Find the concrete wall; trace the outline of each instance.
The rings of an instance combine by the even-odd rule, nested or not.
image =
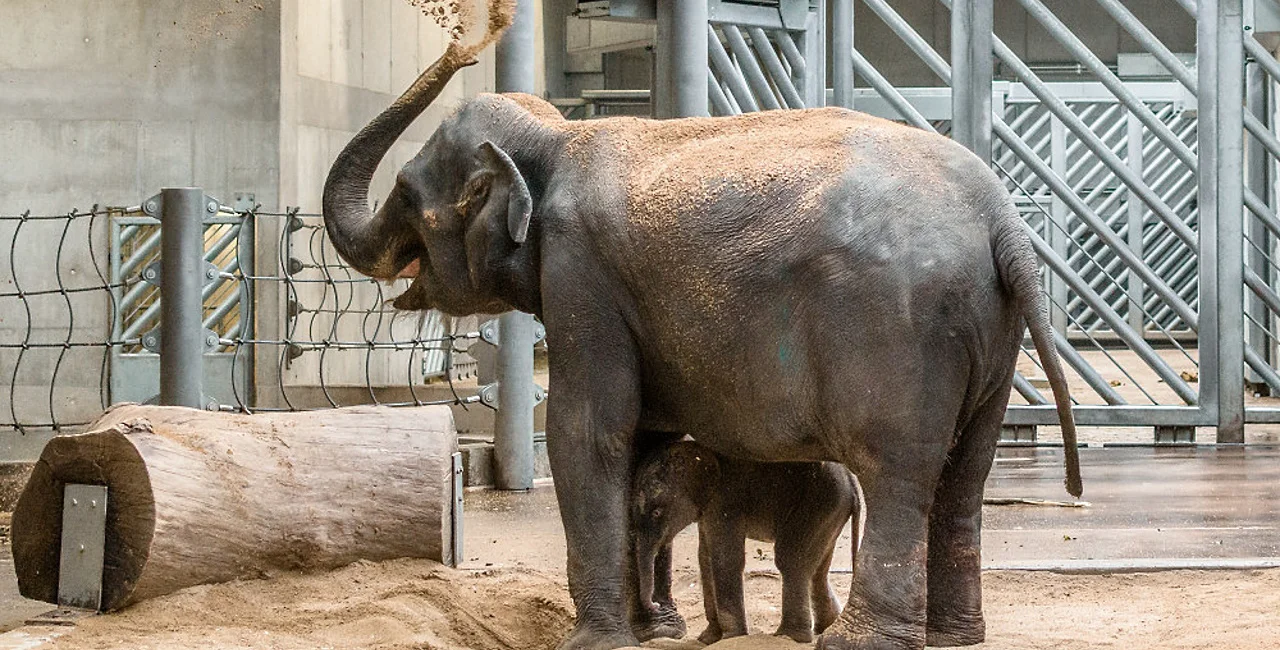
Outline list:
[[[402,0],[284,0],[281,13],[280,176],[280,205],[299,206],[305,214],[319,212],[322,186],[332,161],[358,130],[385,108],[446,49],[444,31]],[[406,352],[379,351],[368,354],[362,349],[321,354],[312,351],[290,362],[280,377],[277,365],[263,358],[258,371],[260,400],[271,401],[280,382],[295,387],[317,386],[322,369],[328,386],[402,385],[416,375],[416,359]],[[339,317],[336,326],[328,313],[306,321],[310,329],[326,336],[333,332],[343,341],[406,339],[415,335],[416,318],[366,318],[364,310],[380,310],[384,301],[402,290],[405,284],[381,290],[371,283],[339,286],[339,300],[321,284],[300,285],[296,296],[306,308],[332,307],[336,302],[353,307],[350,313]],[[479,64],[460,71],[434,104],[416,121],[383,160],[371,187],[371,200],[382,200],[390,190],[397,171],[419,151],[437,125],[466,99],[494,89],[494,53],[492,47],[481,55]],[[281,291],[265,297],[259,309],[259,331],[269,335],[287,329]],[[331,250],[321,251],[324,241],[307,230],[293,238],[302,260],[335,259]],[[278,259],[273,247],[279,238],[279,222],[260,223],[261,261]],[[320,269],[308,269],[301,277],[323,278]],[[538,91],[543,88],[540,65]]]
[[[269,206],[277,200],[279,160],[279,4],[270,0],[70,0],[66,1],[6,0],[0,3],[0,25],[5,25],[0,51],[0,214],[65,212],[75,207],[86,211],[92,204],[133,205],[165,185],[198,185],[229,202],[234,191],[250,191]],[[56,288],[60,271],[64,287],[99,285],[98,272],[107,273],[105,222],[99,219],[90,233],[88,220],[76,220],[68,230],[60,261],[54,260],[63,222],[28,223],[13,250],[18,284],[10,271],[9,249],[16,223],[0,224],[0,293]],[[103,349],[46,349],[26,351],[18,373],[14,403],[22,421],[49,421],[51,407],[61,421],[85,420],[98,413]],[[30,298],[31,321],[15,298],[0,299],[0,342],[22,341],[29,322],[34,342],[62,341],[74,322],[73,340],[105,340],[109,310],[106,292],[69,294],[70,310],[61,295]],[[0,348],[0,422],[12,421],[8,395],[17,353]],[[9,441],[10,434],[0,431],[0,457]],[[57,367],[57,389],[51,398],[48,387]],[[97,271],[88,251],[91,239],[95,246]]]

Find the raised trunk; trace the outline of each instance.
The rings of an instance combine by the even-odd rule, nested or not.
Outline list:
[[[376,215],[370,211],[368,192],[372,178],[382,158],[407,127],[431,104],[458,70],[476,62],[470,51],[453,43],[394,103],[365,126],[346,146],[334,161],[325,184],[322,209],[328,234],[340,256],[357,271],[375,278],[391,278],[412,261],[415,238],[410,224],[398,221],[395,212],[386,209],[400,198],[394,193]]]

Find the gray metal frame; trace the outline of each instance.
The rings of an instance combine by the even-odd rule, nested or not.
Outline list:
[[[1068,365],[1105,404],[1075,406],[1076,418],[1083,425],[1155,427],[1184,436],[1189,427],[1216,426],[1218,443],[1242,443],[1244,422],[1280,422],[1280,409],[1244,407],[1244,378],[1280,394],[1280,378],[1271,362],[1279,345],[1275,322],[1280,309],[1272,258],[1280,227],[1269,188],[1271,158],[1280,159],[1280,141],[1270,127],[1270,85],[1280,81],[1280,64],[1245,30],[1242,0],[1200,3],[1198,48],[1193,69],[1161,43],[1119,0],[1095,0],[1155,61],[1167,68],[1175,81],[1155,84],[1127,83],[1099,59],[1042,0],[1017,0],[1030,16],[1098,81],[1087,86],[1046,82],[993,33],[993,0],[938,0],[952,12],[950,65],[884,0],[831,0],[832,79],[823,103],[868,109],[925,129],[950,128],[950,135],[993,163],[1025,208],[1034,245],[1048,269],[1047,291],[1053,308],[1057,348]],[[768,36],[733,20],[766,20],[764,12],[732,3],[710,0],[707,20],[710,105],[716,115],[795,106],[794,95],[778,79],[785,70],[771,48],[754,47]],[[858,51],[854,37],[855,9],[870,9],[949,87],[898,89]],[[1129,404],[1078,349],[1092,347],[1132,379],[1114,355],[1117,344],[1158,378],[1164,398],[1143,391],[1152,404]],[[1058,422],[1050,400],[1019,374],[1014,385],[1029,404],[1010,406],[1005,423],[1024,429]],[[1157,352],[1157,344],[1171,347],[1197,367],[1200,379],[1195,385]],[[993,82],[991,72],[997,59],[1019,83]],[[1047,154],[1025,136],[1031,129],[1042,129]],[[1254,59],[1246,112],[1245,53]],[[1169,0],[1187,12],[1197,16],[1191,0]],[[1249,133],[1249,168],[1244,164],[1245,133]],[[1198,121],[1182,117],[1183,108],[1194,108]],[[826,16],[825,3],[810,3],[819,16]],[[1029,101],[1039,113],[1018,112]],[[855,75],[870,88],[853,88]],[[1240,214],[1251,215],[1247,232]],[[682,88],[657,90],[678,95]],[[1246,344],[1245,318],[1251,323]]]

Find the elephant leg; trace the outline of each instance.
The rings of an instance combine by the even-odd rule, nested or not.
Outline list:
[[[698,553],[700,576],[702,589],[704,610],[707,621],[707,626],[697,639],[702,643],[709,645],[720,640],[723,636],[718,619],[717,602],[714,575],[712,570],[710,545],[704,540],[704,535],[701,524],[699,528],[699,538]]]
[[[790,534],[785,538],[780,534],[775,549],[776,565],[780,573],[782,582],[782,620],[774,635],[788,637],[799,643],[810,643],[813,639],[813,619],[810,589],[815,569],[815,562],[805,562],[806,558],[798,557],[805,549],[796,549],[792,543],[783,543],[784,538],[789,542],[797,542]]]
[[[593,350],[589,361],[585,355],[557,355],[551,361],[552,382],[556,385],[558,398],[548,404],[548,453],[567,544],[567,574],[570,593],[576,608],[576,627],[560,646],[561,650],[609,650],[638,644],[628,621],[628,600],[625,596],[628,530],[627,505],[630,497],[632,448],[641,403],[634,349],[623,326],[600,319],[591,330],[575,332],[572,347]]]
[[[982,608],[980,539],[983,487],[993,461],[1008,394],[1007,386],[976,413],[961,433],[961,438],[949,454],[948,462],[940,478],[930,515],[928,571],[928,608],[927,645],[942,647],[974,645],[984,642],[985,626]]]
[[[813,575],[810,584],[814,624],[814,632],[819,634],[826,630],[836,620],[840,613],[840,605],[835,593],[830,584],[828,577],[831,563],[834,553],[834,547],[826,553],[821,564]]]
[[[744,580],[745,558],[745,531],[740,521],[731,519],[716,522],[706,530],[706,537],[700,536],[700,545],[709,541],[709,556],[713,581],[715,586],[717,621],[723,638],[745,636],[748,632],[745,608]],[[715,512],[715,507],[709,507],[710,511]]]
[[[865,496],[866,532],[859,549],[854,555],[854,571],[849,600],[839,618],[820,637],[817,647],[830,650],[921,650],[925,645],[928,514],[939,472],[945,459],[945,443],[900,444],[902,440],[918,439],[920,433],[906,429],[899,431],[888,430],[876,437],[884,441],[895,441],[896,449],[884,445],[852,454],[853,458],[874,459],[874,462],[850,463],[850,469],[860,478]],[[938,435],[938,440],[949,440],[950,436]]]

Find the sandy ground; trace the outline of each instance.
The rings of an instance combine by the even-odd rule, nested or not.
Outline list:
[[[199,587],[142,603],[118,613],[86,619],[50,647],[69,650],[191,648],[492,650],[553,648],[572,625],[572,611],[564,579],[565,547],[552,487],[545,484],[528,493],[467,492],[464,567],[457,571],[419,560],[355,564],[334,572],[311,575],[284,574],[268,579]],[[1082,449],[1090,508],[988,507],[984,519],[984,563],[1006,567],[1044,559],[1215,558],[1280,556],[1275,527],[1280,518],[1280,449]],[[1045,572],[989,571],[984,576],[989,641],[982,649],[1025,650],[1104,648],[1235,648],[1249,650],[1280,647],[1280,570],[1263,571],[1190,571],[1113,575],[1067,575]],[[767,636],[779,621],[780,581],[772,571],[773,550],[770,544],[748,542],[748,611],[756,637],[719,643],[718,650],[792,648],[797,645]],[[1055,450],[1002,450],[987,496],[1062,499],[1060,458]],[[674,555],[676,600],[693,637],[705,626],[696,565],[696,529],[677,536]],[[850,538],[847,530],[839,543],[831,580],[839,593],[847,593]],[[690,641],[650,643],[652,647],[691,650],[700,646]],[[0,544],[0,570],[11,571],[4,563],[5,549]]]
[[[283,649],[340,648],[488,650],[551,648],[571,628],[571,606],[562,577],[530,569],[455,571],[428,562],[403,560],[378,564],[360,563],[323,575],[297,575],[195,588],[140,604],[123,612],[84,620],[73,633],[50,646],[58,649],[262,648]],[[985,581],[989,642],[979,647],[990,650],[1022,650],[1090,648],[1233,648],[1243,650],[1274,648],[1280,633],[1280,570],[1245,572],[1175,572],[1097,576],[1076,576],[1047,573],[989,572]],[[758,638],[723,641],[714,648],[793,648],[799,645],[765,635],[777,624],[780,583],[775,575],[754,573],[747,578],[750,618]],[[677,576],[677,600],[694,634],[704,625],[695,573],[682,570]],[[649,646],[680,650],[702,647],[695,641],[656,641]],[[839,591],[847,590],[848,575],[833,576]]]

